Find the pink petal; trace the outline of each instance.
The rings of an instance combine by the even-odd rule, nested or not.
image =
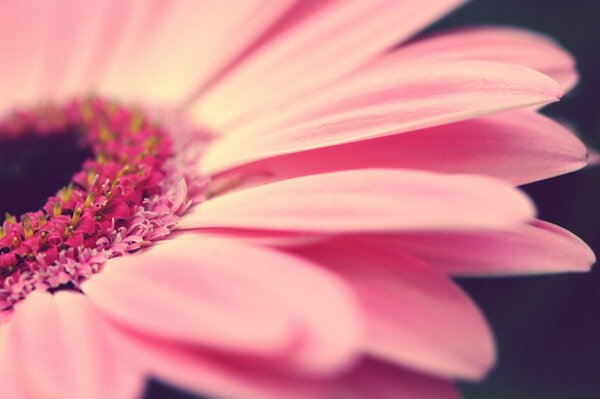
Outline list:
[[[479,379],[488,372],[495,359],[493,339],[485,320],[475,305],[462,290],[443,274],[415,258],[372,240],[368,237],[360,238],[346,237],[311,247],[296,249],[297,253],[327,266],[337,273],[353,287],[365,309],[367,328],[367,336],[364,344],[367,351],[376,356],[401,365],[448,378]]]
[[[306,176],[267,184],[219,196],[195,206],[181,221],[179,227],[184,229],[214,227],[324,232],[427,230],[505,228],[529,219],[533,213],[532,205],[524,195],[502,182],[482,177],[463,175],[444,175],[408,170],[378,169],[367,169]]]
[[[291,231],[263,230],[223,228],[206,228],[201,231],[203,237],[206,236],[221,238],[232,238],[257,245],[273,247],[275,248],[279,247],[286,248],[309,245],[329,239],[332,234],[324,233],[319,233]]]
[[[382,168],[403,168],[425,170],[444,173],[474,173],[496,177],[520,185],[580,169],[586,165],[587,150],[577,137],[563,126],[544,116],[530,111],[510,111],[484,117],[392,136],[328,147],[268,158],[233,169],[221,177],[240,176],[252,183],[278,180],[311,174],[322,173],[339,170],[375,167]]]
[[[360,335],[358,318],[352,296],[338,279],[309,262],[264,248],[245,245],[237,241],[202,237],[201,235],[189,234],[179,236],[140,255],[112,259],[106,271],[83,283],[83,289],[97,307],[111,318],[122,324],[148,335],[226,350],[265,355],[292,355],[291,363],[296,367],[317,372],[327,372],[346,366],[354,357]],[[319,295],[306,295],[310,291]]]
[[[193,111],[200,121],[220,127],[238,119],[258,114],[271,113],[272,107],[282,105],[335,79],[363,65],[374,57],[404,40],[464,2],[463,0],[430,0],[426,2],[411,0],[402,1],[394,0],[346,1],[328,1],[318,5],[318,9],[303,18],[294,20],[292,26],[283,29],[255,52],[243,63],[239,65],[223,80],[201,98]]]
[[[105,77],[108,71],[124,48],[130,37],[138,30],[141,23],[146,20],[151,22],[151,11],[158,8],[155,1],[135,2],[128,2],[117,0],[97,0],[95,5],[101,5],[103,10],[99,12],[91,11],[89,18],[93,19],[100,17],[101,21],[93,44],[89,44],[83,52],[78,48],[74,62],[80,61],[77,70],[69,74],[69,81],[74,87],[73,91],[77,93],[85,93],[98,90],[99,85]],[[86,24],[91,24],[90,20],[80,15]]]
[[[390,66],[405,62],[424,61],[433,63],[455,59],[500,61],[527,66],[546,74],[557,81],[567,90],[574,86],[578,78],[574,60],[571,55],[552,39],[546,36],[529,31],[519,29],[499,27],[480,27],[476,28],[462,29],[427,37],[400,48],[396,51],[382,58],[381,63],[386,63]]]
[[[354,370],[339,381],[330,397],[340,399],[459,399],[458,394],[450,382],[437,379],[398,368],[373,360],[366,360],[362,366]]]
[[[175,2],[148,1],[134,29],[122,39],[124,43],[108,76],[101,86],[101,92],[123,99],[157,103],[180,104],[199,87],[206,83],[251,44],[287,10],[294,0],[283,0],[274,2],[266,0],[246,0],[237,2],[182,0]]]
[[[343,84],[337,85],[315,95],[298,106],[272,113],[270,117],[248,125],[227,135],[210,147],[202,161],[202,168],[205,173],[211,174],[252,161],[283,154],[386,136],[459,121],[502,111],[555,101],[562,91],[556,83],[546,76],[525,67],[488,61],[449,61],[445,62],[406,65],[402,68],[387,69],[371,68]]]
[[[0,395],[4,398],[19,399],[26,398],[22,393],[18,391],[15,381],[14,374],[14,368],[12,362],[7,353],[8,349],[7,336],[7,325],[0,325]]]
[[[42,50],[41,71],[39,83],[41,94],[45,98],[59,98],[63,100],[76,94],[84,94],[76,90],[82,89],[80,79],[89,81],[90,77],[81,76],[84,67],[92,56],[92,51],[101,31],[103,23],[108,23],[104,15],[111,2],[103,0],[94,1],[88,4],[77,0],[49,0],[51,7],[46,17],[47,31],[44,36],[44,44]],[[23,15],[22,19],[29,18]]]
[[[177,346],[155,340],[135,339],[130,342],[128,349],[136,359],[147,367],[151,375],[188,391],[197,393],[203,397],[257,399],[330,399],[324,396],[323,382],[313,379],[304,379],[284,373],[276,369],[261,369],[260,362],[255,359],[219,359],[209,353],[200,352],[196,348],[188,346]]]
[[[39,101],[41,92],[38,80],[42,73],[41,68],[45,38],[48,28],[48,22],[47,14],[51,11],[52,2],[0,1],[0,54],[4,54],[2,62],[2,73],[0,79],[0,90],[3,94],[0,99],[0,115],[11,108],[29,103],[34,100]]]
[[[392,247],[399,252],[408,252],[420,257],[441,270],[457,275],[474,275],[479,276],[533,274],[567,272],[587,272],[596,260],[591,249],[577,237],[556,225],[541,221],[521,225],[517,231],[465,233],[430,233],[401,235],[387,242],[388,244],[395,243]]]
[[[82,295],[64,292],[60,292],[53,296],[47,293],[38,291],[33,293],[24,301],[18,304],[8,332],[7,341],[11,365],[20,388],[28,398],[60,399],[67,398],[129,399],[139,394],[142,388],[142,378],[124,355],[121,348],[115,347],[108,330]]]

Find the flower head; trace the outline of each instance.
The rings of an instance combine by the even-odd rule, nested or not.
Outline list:
[[[462,1],[293,1],[100,1],[59,0],[46,2],[10,1],[0,2],[0,46],[11,60],[0,67],[3,119],[0,123],[0,183],[6,213],[0,235],[0,393],[15,398],[138,398],[147,379],[157,378],[195,392],[239,398],[447,398],[455,396],[451,379],[481,379],[495,362],[492,335],[477,307],[450,279],[455,275],[486,275],[586,271],[595,257],[579,239],[558,227],[536,219],[531,201],[514,186],[576,170],[586,164],[586,149],[568,129],[537,112],[540,106],[555,101],[578,80],[571,57],[552,41],[537,34],[504,28],[481,28],[450,32],[405,43],[419,30],[459,5]]]

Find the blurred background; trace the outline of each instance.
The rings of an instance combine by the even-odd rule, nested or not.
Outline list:
[[[465,383],[459,385],[465,399],[600,399],[600,267],[596,267],[590,274],[494,279],[475,279],[459,281],[481,307],[491,324],[497,339],[499,357],[497,366],[485,381],[477,384]],[[550,35],[573,53],[578,62],[581,80],[577,88],[558,103],[547,107],[544,112],[554,117],[571,123],[580,131],[582,139],[592,148],[600,149],[600,0],[480,0],[472,2],[429,29],[425,33],[464,25],[498,24],[518,26]],[[541,218],[565,227],[585,240],[600,256],[600,166],[523,187],[535,199]],[[153,381],[147,393],[146,399],[192,398]]]
[[[518,278],[461,280],[460,284],[471,294],[487,316],[496,335],[499,355],[498,364],[487,380],[480,384],[460,384],[465,399],[600,399],[600,268],[595,267],[590,274]],[[470,3],[433,27],[429,31],[458,26],[491,23],[513,25],[545,33],[553,37],[575,56],[581,76],[579,85],[559,102],[544,109],[547,114],[571,123],[579,130],[582,138],[592,148],[600,149],[600,0],[479,0]],[[529,185],[523,188],[532,196],[538,207],[540,217],[565,227],[581,237],[600,255],[600,166]]]

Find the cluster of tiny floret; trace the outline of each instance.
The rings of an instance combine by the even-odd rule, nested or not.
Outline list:
[[[193,146],[174,138],[165,126],[157,124],[139,109],[125,107],[114,102],[96,98],[69,102],[63,106],[50,106],[13,114],[0,125],[0,134],[17,136],[32,131],[40,135],[59,134],[69,128],[76,128],[85,144],[92,150],[94,157],[83,162],[81,170],[74,174],[70,183],[49,198],[41,209],[19,215],[6,214],[0,230],[0,310],[9,308],[35,290],[77,289],[80,283],[101,269],[108,259],[135,252],[168,235],[176,224],[180,216],[201,194],[204,183],[195,172]]]

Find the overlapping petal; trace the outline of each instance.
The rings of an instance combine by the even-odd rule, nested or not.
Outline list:
[[[200,204],[188,212],[177,227],[184,229],[225,227],[270,230],[322,232],[390,231],[506,228],[532,217],[534,211],[530,202],[522,193],[499,181],[476,176],[462,175],[449,176],[409,170],[377,169],[336,172],[300,177],[276,182],[246,189],[216,197]]]
[[[440,271],[409,255],[393,249],[387,242],[380,243],[366,236],[339,238],[313,246],[297,248],[295,252],[319,262],[342,276],[353,288],[365,309],[367,334],[364,344],[368,353],[391,362],[449,378],[462,378],[479,379],[488,372],[495,359],[494,346],[491,333],[482,315],[466,294]]]
[[[278,155],[391,135],[450,123],[507,110],[555,101],[562,93],[561,87],[548,77],[526,67],[489,61],[448,61],[448,62],[415,64],[393,71],[381,71],[376,68],[329,90],[321,92],[304,101],[300,106],[272,113],[270,117],[232,132],[211,145],[201,163],[203,172],[211,175],[245,163]]]
[[[145,364],[150,375],[177,385],[180,388],[203,396],[252,399],[330,399],[326,394],[327,381],[288,373],[259,359],[253,358],[221,358],[210,352],[202,351],[188,345],[174,345],[167,342],[136,337],[127,345],[127,350],[140,364]]]
[[[183,0],[174,2],[150,0],[135,5],[141,6],[132,19],[132,27],[119,38],[120,48],[113,57],[107,76],[99,86],[101,92],[123,99],[159,104],[180,105],[201,86],[208,83],[260,37],[296,1],[292,0],[269,1],[265,0],[245,0],[236,2]]]
[[[516,110],[391,136],[281,155],[246,164],[228,171],[223,178],[244,177],[248,183],[255,184],[307,175],[341,170],[373,167],[384,168],[401,168],[423,170],[445,173],[468,173],[492,176],[520,185],[570,172],[583,167],[587,164],[587,149],[573,133],[563,126],[547,117],[530,111]]]
[[[291,356],[290,364],[310,372],[326,372],[347,366],[356,354],[361,333],[360,318],[351,293],[335,276],[309,262],[267,249],[245,245],[233,240],[212,239],[189,233],[157,246],[144,254],[113,260],[107,270],[84,283],[83,289],[97,307],[110,318],[133,329],[153,336],[226,351],[266,356]],[[305,295],[311,291],[319,292],[318,296]]]
[[[464,0],[431,0],[427,2],[388,0],[311,1],[299,3],[299,8],[288,17],[291,21],[282,21],[283,28],[278,30],[245,62],[239,65],[210,91],[204,93],[191,111],[199,121],[215,128],[252,116],[272,113],[274,107],[280,107],[301,95],[315,89],[357,68],[410,36],[464,2]]]
[[[549,76],[561,84],[565,90],[571,89],[578,80],[577,72],[575,68],[575,61],[571,55],[557,43],[550,38],[541,34],[521,29],[502,27],[478,27],[445,32],[423,38],[400,48],[382,58],[379,62],[392,67],[400,65],[405,62],[437,62],[451,60],[482,60],[499,61],[526,66],[539,71]]]
[[[591,249],[579,238],[562,228],[553,224],[538,220],[531,223],[522,225],[513,231],[505,231],[466,233],[455,232],[448,234],[441,233],[405,234],[383,239],[383,243],[392,249],[401,253],[410,253],[420,257],[432,265],[447,273],[465,276],[484,276],[578,272],[588,271],[596,259]]]
[[[60,399],[65,397],[99,399],[109,398],[122,399],[129,399],[141,393],[143,386],[142,376],[137,368],[114,343],[109,331],[84,297],[76,293],[60,292],[53,296],[45,292],[34,292],[22,303],[18,305],[7,332],[8,343],[2,357],[9,359],[13,377],[17,382],[19,391],[27,398]]]

